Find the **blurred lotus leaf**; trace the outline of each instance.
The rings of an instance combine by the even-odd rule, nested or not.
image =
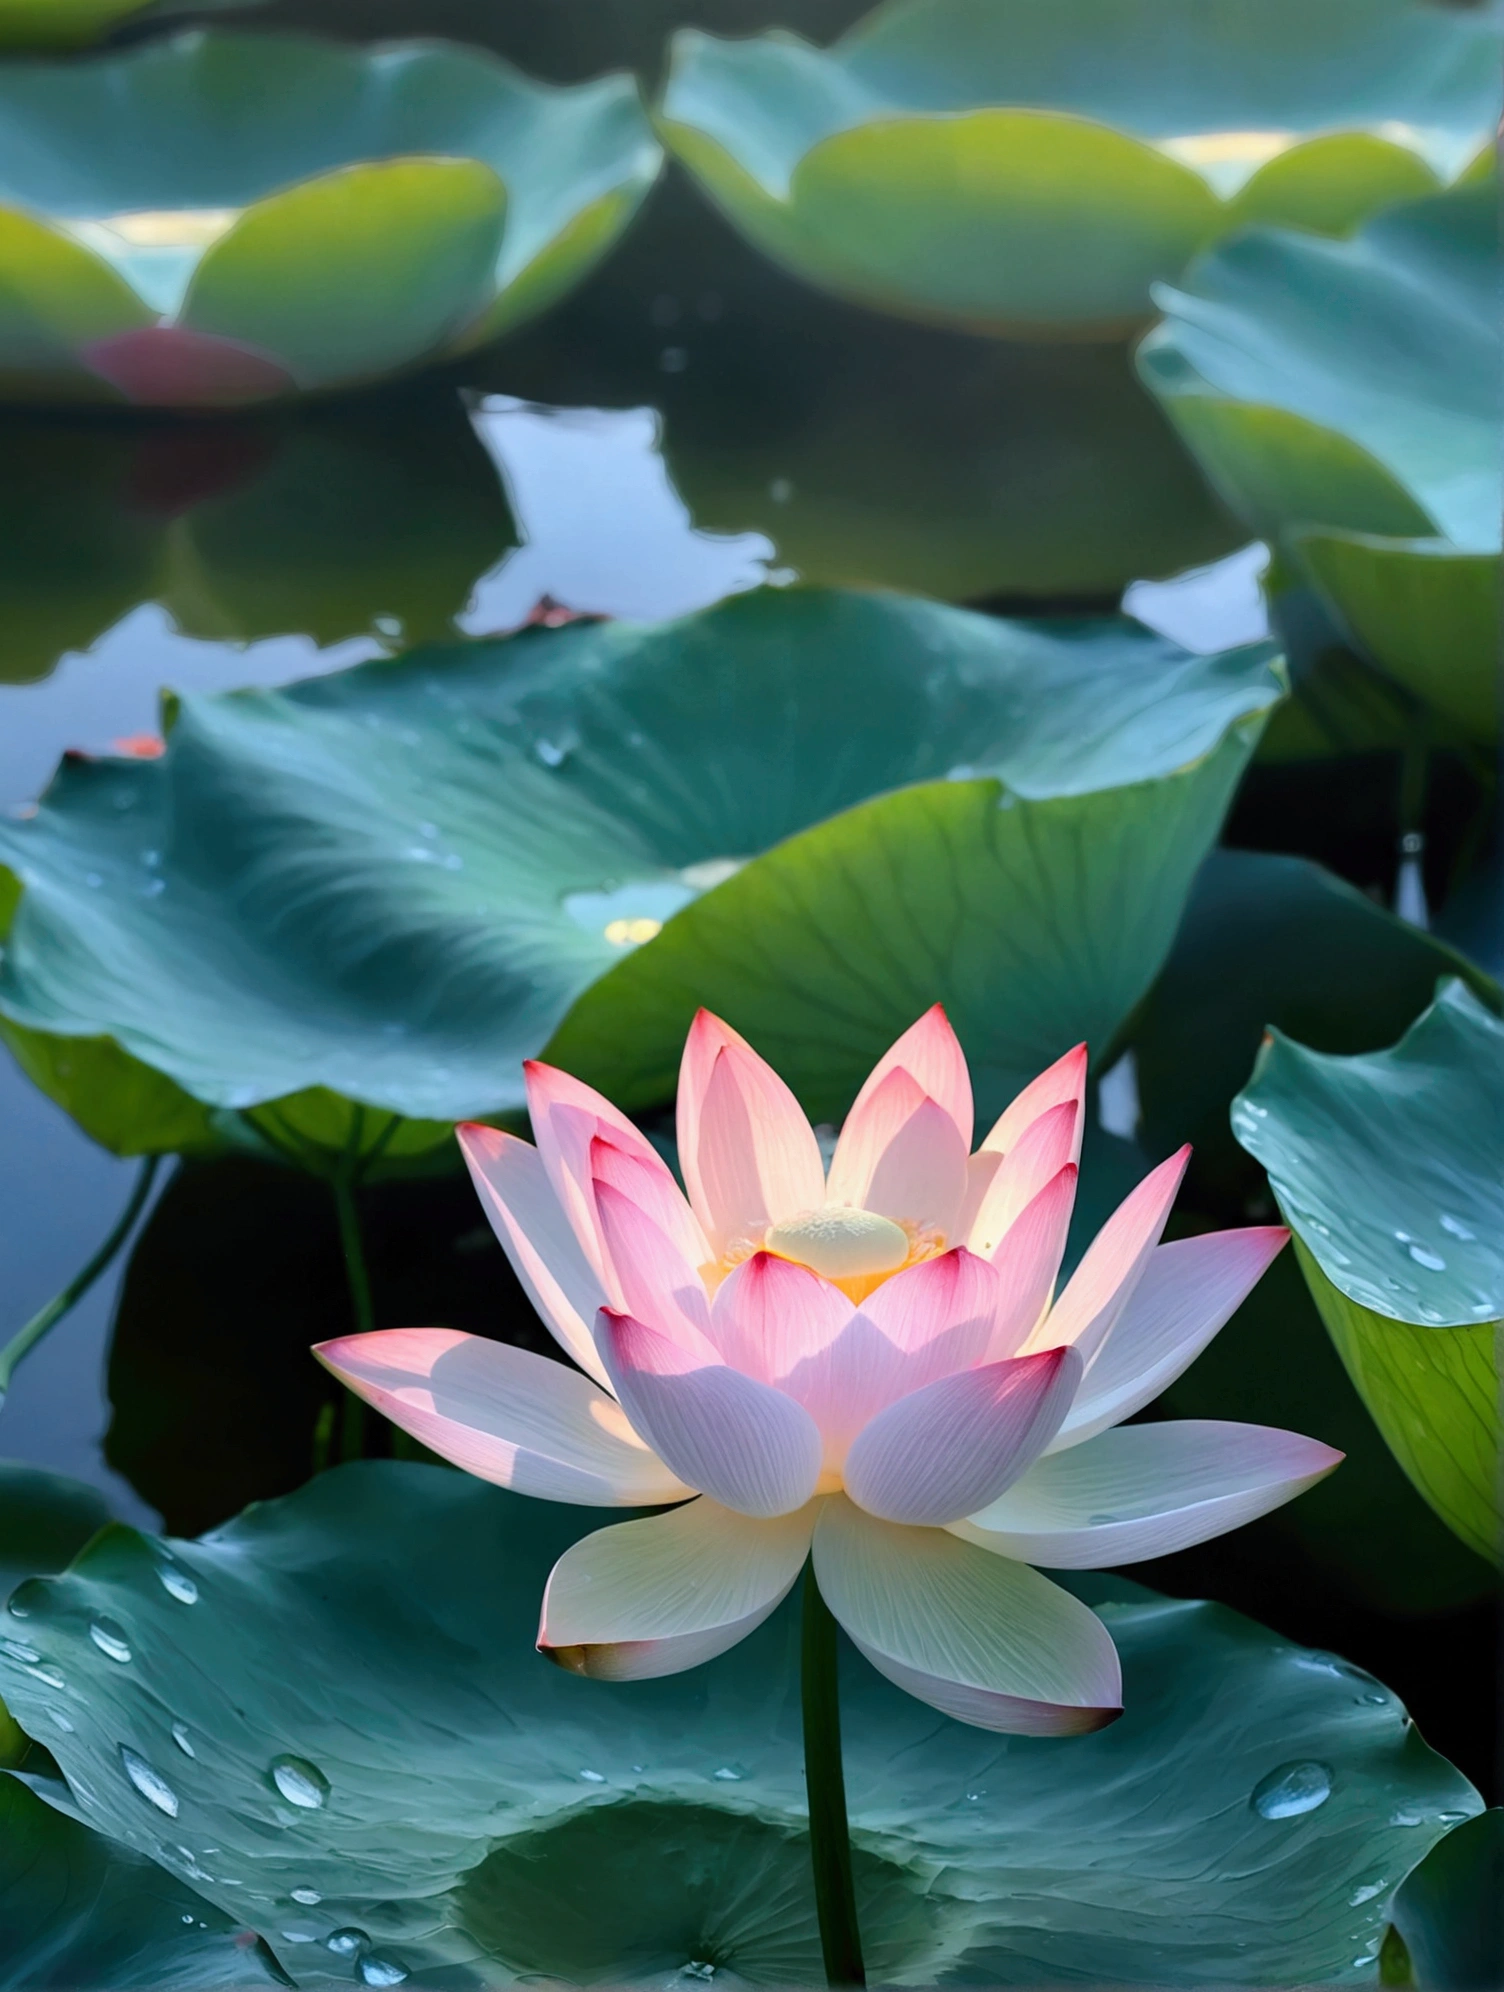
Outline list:
[[[1167,317],[1139,347],[1140,370],[1226,500],[1262,535],[1280,541],[1359,648],[1416,696],[1479,741],[1498,730],[1501,361],[1498,196],[1492,182],[1401,205],[1343,243],[1287,231],[1258,229],[1197,262],[1178,287],[1156,293]]]
[[[437,1467],[374,1461],[324,1473],[291,1497],[259,1503],[199,1544],[110,1529],[62,1577],[25,1584],[12,1637],[35,1662],[0,1646],[0,1682],[27,1731],[46,1737],[64,1775],[23,1774],[40,1798],[94,1826],[255,1928],[301,1987],[411,1984],[451,1992],[547,1979],[568,1984],[814,1985],[821,1979],[799,1735],[796,1609],[788,1603],[734,1651],[681,1677],[621,1684],[579,1680],[533,1650],[538,1604],[552,1559],[607,1515],[532,1501]],[[1303,1985],[1347,1978],[1378,1952],[1393,1883],[1481,1799],[1468,1782],[1427,1746],[1395,1697],[1360,1669],[1301,1648],[1220,1606],[1161,1597],[1125,1579],[1071,1575],[1071,1585],[1108,1623],[1124,1663],[1126,1714],[1101,1734],[1070,1740],[994,1736],[940,1717],[895,1690],[848,1648],[842,1655],[843,1740],[859,1902],[869,1967],[881,1983]]]
[[[262,1132],[307,1163],[351,1140],[391,1162],[441,1144],[453,1119],[522,1109],[521,1060],[544,1048],[633,1107],[671,1098],[682,1035],[698,1001],[712,1002],[773,1055],[818,1119],[843,1112],[877,1052],[938,997],[950,1003],[986,1106],[1081,1037],[1100,1050],[1153,979],[1280,681],[1268,644],[1198,658],[1123,618],[1017,624],[901,597],[768,589],[662,624],[576,622],[500,640],[421,650],[278,690],[181,699],[161,758],[67,762],[33,818],[0,822],[0,1011],[33,1076],[114,1148],[178,1145],[195,1103],[252,1114]],[[119,1095],[153,1077],[149,1129],[124,1126]]]
[[[1499,1550],[1500,1382],[1497,1340],[1504,1313],[1504,1026],[1461,981],[1449,981],[1429,1008],[1388,1051],[1348,1057],[1315,1053],[1273,1031],[1233,1109],[1234,1133],[1265,1167],[1328,1331],[1381,1431],[1418,1489],[1462,1540],[1490,1559]]]
[[[661,157],[628,76],[565,89],[532,82],[493,57],[425,43],[354,49],[297,37],[194,32],[78,62],[16,64],[0,77],[0,394],[12,399],[222,408],[358,384],[478,345],[554,301],[615,240],[656,175]]]
[[[812,281],[882,309],[993,333],[1050,328],[1075,336],[1118,335],[1148,316],[1151,283],[1176,276],[1200,249],[1251,222],[1282,222],[1339,234],[1390,201],[1433,192],[1467,169],[1488,144],[1498,111],[1498,19],[1398,0],[1111,0],[892,0],[824,51],[782,30],[739,43],[681,31],[658,117],[666,139],[716,202],[759,247]]]

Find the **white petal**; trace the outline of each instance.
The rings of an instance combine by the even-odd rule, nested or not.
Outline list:
[[[1296,1497],[1333,1470],[1344,1456],[1319,1442],[1277,1429],[1219,1421],[1174,1420],[1107,1430],[1082,1445],[1040,1460],[989,1507],[952,1526],[957,1535],[1001,1555],[1051,1568],[1100,1568],[1166,1555],[1236,1528]]]
[[[703,1355],[634,1318],[603,1309],[597,1323],[598,1346],[623,1406],[636,1429],[685,1482],[740,1513],[765,1518],[794,1512],[813,1496],[821,1468],[822,1442],[813,1418],[792,1398],[721,1363],[706,1343]]]
[[[742,1640],[771,1614],[796,1580],[806,1558],[818,1503],[777,1519],[755,1520],[702,1498],[660,1516],[628,1522],[593,1533],[571,1547],[555,1565],[544,1594],[538,1648],[566,1669],[601,1680],[635,1680],[677,1673],[710,1659]]]
[[[991,1501],[1035,1463],[1063,1419],[1080,1378],[1081,1362],[1074,1350],[1058,1349],[994,1363],[939,1379],[881,1411],[857,1434],[844,1465],[847,1495],[869,1513],[891,1522],[930,1527],[955,1521]]]
[[[906,1071],[894,1067],[846,1119],[833,1156],[826,1194],[828,1202],[848,1205],[934,1229],[947,1236],[954,1231],[967,1191],[967,1150],[951,1112],[928,1095]]]
[[[1125,1419],[1158,1396],[1188,1366],[1236,1310],[1289,1237],[1282,1227],[1252,1227],[1194,1237],[1159,1246],[1152,1254],[1133,1295],[1088,1366],[1082,1385],[1051,1451],[1073,1446]]]
[[[690,1346],[698,1346],[709,1327],[709,1301],[699,1272],[687,1262],[667,1234],[628,1197],[607,1182],[592,1180],[591,1189],[608,1275],[615,1291],[613,1305]]]
[[[1088,1068],[1087,1047],[1083,1042],[1074,1047],[1022,1090],[995,1123],[982,1144],[980,1152],[1009,1153],[1030,1125],[1041,1115],[1063,1102],[1074,1102],[1079,1109],[1074,1132],[1074,1150],[1069,1159],[1079,1164],[1081,1140],[1084,1134],[1084,1095]]]
[[[1024,1565],[992,1556],[944,1530],[911,1528],[876,1520],[840,1496],[827,1500],[816,1527],[812,1551],[817,1582],[833,1614],[872,1663],[897,1685],[960,1721],[1002,1732],[1041,1735],[1079,1734],[1102,1727],[1121,1713],[1121,1679],[1116,1652],[1102,1622],[1081,1603]]]
[[[872,1096],[893,1069],[905,1071],[923,1092],[941,1106],[955,1123],[964,1150],[970,1150],[973,1128],[973,1095],[965,1056],[941,1004],[937,1003],[902,1034],[872,1069],[853,1102],[848,1121],[859,1119]]]
[[[1046,1111],[1033,1121],[1007,1156],[998,1160],[964,1241],[972,1251],[989,1258],[994,1257],[1007,1231],[1033,1198],[1065,1167],[1074,1163],[1080,1114],[1077,1103],[1068,1101]],[[983,1153],[973,1160],[973,1164],[992,1159]]]
[[[603,1385],[607,1380],[594,1343],[592,1327],[597,1311],[607,1298],[600,1276],[586,1256],[551,1183],[538,1151],[526,1142],[492,1128],[471,1124],[458,1129],[459,1143],[483,1207],[519,1281],[539,1315],[574,1361]]]
[[[444,1459],[484,1480],[539,1498],[584,1505],[649,1505],[682,1500],[691,1492],[639,1439],[621,1406],[588,1379],[559,1362],[488,1339],[448,1330],[400,1329],[344,1337],[319,1345],[313,1353],[357,1394]]]

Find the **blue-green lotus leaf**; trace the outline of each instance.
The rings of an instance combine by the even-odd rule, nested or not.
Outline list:
[[[0,1460],[0,1601],[23,1579],[34,1574],[51,1574],[64,1568],[81,1548],[110,1518],[107,1506],[96,1490],[62,1476],[15,1462]],[[0,1699],[0,1766],[16,1762],[25,1751],[26,1741]],[[5,1899],[5,1877],[0,1867],[0,1905]]]
[[[1261,535],[1280,539],[1361,650],[1414,693],[1480,740],[1497,733],[1498,712],[1501,364],[1498,204],[1495,186],[1485,183],[1398,207],[1342,243],[1275,229],[1252,232],[1198,261],[1179,286],[1156,293],[1167,317],[1140,346],[1140,370],[1224,497]]]
[[[891,0],[825,51],[781,30],[739,43],[682,31],[659,112],[663,134],[719,207],[766,252],[813,281],[874,306],[987,332],[1050,328],[1098,335],[1118,333],[1147,317],[1151,283],[1176,276],[1200,249],[1254,220],[1341,232],[1392,200],[1433,192],[1467,168],[1486,145],[1498,110],[1498,20],[1395,0],[1157,0]]]
[[[787,1606],[735,1651],[680,1678],[612,1686],[564,1674],[533,1650],[538,1603],[552,1558],[605,1516],[525,1500],[435,1467],[374,1462],[336,1470],[193,1545],[111,1529],[62,1577],[23,1586],[7,1626],[40,1660],[24,1664],[0,1647],[0,1685],[55,1755],[67,1781],[30,1775],[40,1793],[252,1924],[301,1986],[349,1986],[357,1960],[379,1960],[437,1992],[507,1984],[534,1972],[571,1983],[665,1983],[689,1965],[752,1984],[812,1984],[820,1978],[799,1737],[796,1607]],[[1123,1580],[1081,1579],[1123,1653],[1127,1714],[1102,1734],[1069,1742],[997,1737],[947,1721],[896,1691],[848,1649],[843,1656],[843,1737],[868,1967],[883,1983],[1307,1983],[1346,1976],[1379,1949],[1391,1890],[1449,1824],[1480,1809],[1477,1793],[1423,1743],[1394,1697],[1357,1669],[1293,1646],[1221,1607],[1162,1598]]]
[[[522,1108],[521,1060],[540,1051],[582,993],[608,978],[555,1046],[618,1099],[654,1105],[671,1096],[684,1027],[701,999],[752,1031],[822,1119],[844,1110],[877,1052],[938,996],[949,1002],[987,1103],[1079,1037],[1104,1045],[1153,978],[1266,712],[1282,692],[1269,645],[1197,658],[1125,619],[1017,624],[899,597],[768,589],[667,624],[589,623],[422,651],[274,691],[182,699],[161,759],[66,763],[33,819],[0,823],[0,1013],[25,1033],[29,1070],[51,1091],[46,1061],[94,1060],[65,1102],[89,1130],[122,1146],[106,1065],[168,1085],[172,1102],[250,1111],[291,1150],[339,1148],[354,1099],[372,1108],[361,1141],[439,1140],[453,1119]],[[397,1138],[392,1113],[427,1124]]]
[[[227,407],[370,380],[482,342],[550,303],[605,252],[658,172],[660,157],[631,79],[620,75],[570,89],[534,83],[492,57],[431,43],[395,44],[363,50],[287,36],[195,32],[82,61],[17,65],[0,76],[0,393],[14,398]]]
[[[113,1992],[212,1992],[292,1983],[263,1942],[237,1918],[211,1904],[159,1866],[50,1807],[18,1781],[0,1777],[0,1992],[90,1992],[105,1986]]]
[[[1504,1950],[1504,1808],[1494,1807],[1452,1829],[1412,1872],[1396,1895],[1392,1910],[1394,1925],[1404,1943],[1412,1970],[1412,1982],[1424,1992],[1489,1992],[1496,1985]]]
[[[1349,1058],[1315,1053],[1275,1032],[1267,1039],[1250,1083],[1233,1104],[1233,1127],[1238,1139],[1266,1168],[1330,1334],[1383,1434],[1418,1488],[1461,1538],[1487,1557],[1499,1552],[1500,1384],[1497,1337],[1504,1314],[1504,1025],[1459,981],[1451,981],[1393,1049]]]

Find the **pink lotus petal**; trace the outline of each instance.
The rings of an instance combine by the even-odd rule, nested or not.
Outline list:
[[[929,1528],[956,1521],[991,1503],[1032,1466],[1061,1425],[1081,1377],[1082,1362],[1073,1350],[1053,1349],[1033,1356],[992,1363],[941,1379],[889,1406],[864,1427],[850,1447],[844,1470],[845,1492],[865,1511],[887,1521]]]
[[[595,1206],[610,1278],[618,1297],[612,1303],[706,1359],[715,1359],[712,1345],[705,1340],[710,1324],[709,1302],[698,1270],[689,1264],[671,1239],[636,1202],[603,1180],[593,1185]]]
[[[679,1156],[690,1203],[717,1257],[739,1244],[759,1244],[769,1226],[819,1207],[825,1199],[824,1170],[815,1136],[790,1089],[735,1031],[702,1009],[690,1029],[682,1061],[677,1108]]]
[[[606,1383],[605,1371],[595,1347],[591,1324],[607,1296],[599,1275],[585,1255],[548,1178],[541,1158],[535,1148],[511,1135],[476,1123],[457,1129],[458,1142],[486,1213],[520,1282],[538,1313],[570,1356],[598,1382]]]
[[[680,1501],[691,1491],[643,1444],[620,1406],[587,1378],[557,1362],[486,1338],[440,1329],[399,1329],[342,1337],[316,1346],[317,1358],[357,1394],[444,1459],[485,1480],[539,1498],[575,1504],[632,1506]]]
[[[1068,1343],[1076,1347],[1088,1363],[1131,1298],[1163,1230],[1191,1153],[1187,1145],[1152,1171],[1133,1190],[1098,1233],[1057,1302],[1031,1338],[1030,1348]]]
[[[964,1243],[984,1257],[995,1258],[1005,1233],[1031,1200],[1067,1165],[1074,1163],[1079,1148],[1078,1125],[1082,1115],[1076,1101],[1066,1101],[1046,1110],[1030,1123],[1005,1157],[998,1157]],[[984,1156],[971,1158],[974,1164],[984,1160]]]
[[[998,1119],[982,1144],[982,1152],[1009,1153],[1035,1119],[1056,1105],[1074,1101],[1078,1107],[1074,1151],[1068,1159],[1079,1163],[1081,1141],[1085,1127],[1084,1098],[1088,1066],[1087,1045],[1077,1045],[1025,1087]]]
[[[851,1110],[838,1140],[829,1175],[826,1199],[952,1234],[968,1187],[966,1145],[950,1112],[927,1094],[907,1071],[895,1067]]]
[[[740,1513],[765,1518],[791,1513],[811,1499],[821,1472],[822,1444],[813,1419],[794,1399],[717,1361],[702,1361],[678,1342],[630,1316],[603,1309],[597,1321],[597,1342],[611,1379],[633,1426],[683,1480]]]
[[[1218,1421],[1174,1420],[1105,1431],[1082,1445],[1040,1460],[987,1508],[954,1525],[954,1534],[998,1554],[1053,1568],[1102,1568],[1169,1554],[1239,1527],[1292,1499],[1333,1471],[1344,1455],[1316,1441],[1277,1429]]]
[[[1011,1224],[991,1260],[999,1274],[999,1299],[995,1332],[987,1354],[993,1359],[1015,1354],[1025,1345],[1048,1305],[1064,1254],[1076,1192],[1077,1169],[1068,1162],[1040,1189]]]
[[[1051,1450],[1077,1445],[1128,1417],[1155,1398],[1184,1371],[1241,1304],[1290,1236],[1283,1226],[1243,1228],[1193,1237],[1156,1247],[1133,1294],[1088,1365],[1084,1383]]]
[[[678,1673],[710,1659],[742,1640],[772,1613],[799,1575],[807,1554],[817,1509],[814,1503],[786,1516],[756,1521],[702,1497],[664,1515],[620,1524],[594,1533],[572,1546],[555,1565],[545,1592],[538,1636],[538,1648],[565,1669],[600,1680],[636,1680]]]
[[[862,1114],[867,1104],[892,1070],[903,1070],[915,1081],[920,1091],[945,1110],[957,1127],[963,1149],[970,1151],[973,1127],[973,1095],[965,1056],[941,1004],[936,1003],[894,1043],[872,1070],[858,1094],[848,1116],[848,1124]]]
[[[946,1531],[899,1526],[867,1515],[841,1496],[827,1500],[817,1521],[812,1549],[816,1581],[833,1614],[873,1665],[904,1690],[959,1720],[1002,1733],[1076,1735],[1103,1727],[1122,1711],[1121,1678],[1117,1655],[1104,1626],[1088,1608],[1029,1568],[962,1542]]]
[[[589,1152],[589,1171],[593,1182],[609,1184],[632,1201],[670,1238],[679,1254],[694,1268],[705,1266],[713,1258],[708,1243],[683,1194],[666,1166],[651,1167],[636,1150],[626,1148],[614,1132],[609,1131],[593,1136]]]
[[[781,1381],[800,1363],[815,1357],[830,1345],[855,1315],[854,1304],[834,1285],[803,1266],[762,1251],[735,1267],[717,1291],[711,1310],[710,1339],[726,1363],[763,1382]]]
[[[275,357],[236,341],[178,326],[159,324],[117,333],[85,345],[79,354],[87,367],[137,405],[191,408],[227,408],[288,396],[299,391],[295,377]]]

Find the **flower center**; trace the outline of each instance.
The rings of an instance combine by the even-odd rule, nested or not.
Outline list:
[[[910,1236],[902,1225],[875,1213],[845,1206],[829,1206],[771,1226],[763,1238],[766,1251],[802,1264],[829,1280],[841,1281],[891,1273],[904,1265],[911,1252]]]

